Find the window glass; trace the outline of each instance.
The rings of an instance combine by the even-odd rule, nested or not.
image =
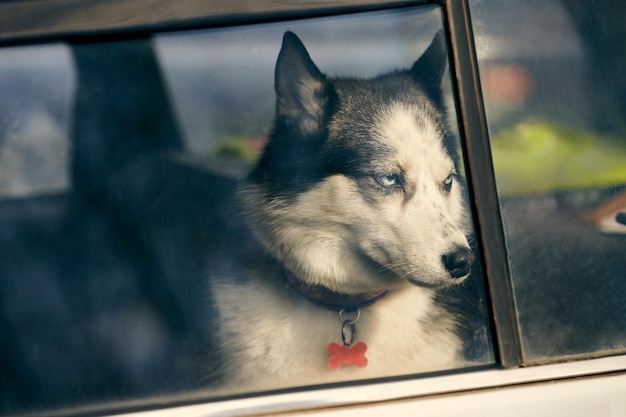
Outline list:
[[[436,6],[277,23],[44,47],[13,47],[0,50],[0,55],[20,57],[10,60],[0,59],[0,82],[13,93],[0,96],[0,107],[11,110],[0,119],[0,156],[21,148],[23,162],[0,166],[0,277],[0,412],[32,411],[82,406],[86,411],[115,406],[137,406],[292,387],[456,369],[494,363],[480,261],[465,197],[462,166],[454,164],[460,141],[452,102],[444,38],[435,35],[442,26],[441,12]],[[396,75],[363,81],[392,71]]]
[[[593,355],[623,352],[626,345],[626,280],[626,226],[619,213],[626,212],[626,130],[623,117],[625,82],[623,45],[624,27],[619,18],[625,7],[619,1],[601,1],[590,10],[583,1],[512,1],[470,0],[471,10],[493,159],[521,331],[524,359],[529,363],[577,355]]]

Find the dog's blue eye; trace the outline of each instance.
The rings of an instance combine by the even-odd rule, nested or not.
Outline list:
[[[400,185],[400,180],[398,175],[394,174],[388,174],[384,175],[374,176],[374,179],[381,185],[385,187],[392,187]]]
[[[454,177],[455,174],[449,174],[444,180],[442,184],[442,188],[445,192],[449,192],[451,189],[453,183]]]

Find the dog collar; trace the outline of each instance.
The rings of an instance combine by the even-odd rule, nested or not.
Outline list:
[[[306,283],[298,278],[292,272],[282,269],[286,280],[290,287],[310,302],[321,307],[339,312],[342,345],[332,342],[327,347],[328,358],[327,366],[331,369],[352,365],[361,368],[367,366],[368,360],[365,354],[368,346],[362,341],[355,343],[356,333],[356,323],[360,317],[360,309],[370,306],[384,297],[388,294],[388,290],[382,290],[374,293],[354,294],[344,294],[333,291],[324,286]]]
[[[290,271],[284,269],[284,275],[287,282],[294,290],[310,302],[324,308],[337,311],[353,311],[370,306],[383,298],[388,294],[389,290],[382,290],[374,293],[350,294],[338,293],[324,286],[320,285],[306,283],[298,278]]]

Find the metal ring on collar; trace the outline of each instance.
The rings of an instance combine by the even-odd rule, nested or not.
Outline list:
[[[345,323],[345,322],[349,322],[350,325],[353,325],[359,320],[360,316],[360,311],[361,310],[357,309],[354,311],[347,311],[343,309],[339,311],[339,316],[341,321]],[[353,319],[349,319],[345,317],[346,312],[347,313],[356,313],[356,317]]]

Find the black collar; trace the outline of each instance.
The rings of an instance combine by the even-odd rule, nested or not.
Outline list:
[[[324,308],[339,311],[343,310],[348,311],[354,311],[371,305],[383,298],[388,294],[389,290],[382,290],[374,293],[354,294],[347,294],[339,293],[321,285],[311,284],[305,282],[299,279],[291,272],[283,268],[283,273],[288,284],[297,292],[310,302]]]

